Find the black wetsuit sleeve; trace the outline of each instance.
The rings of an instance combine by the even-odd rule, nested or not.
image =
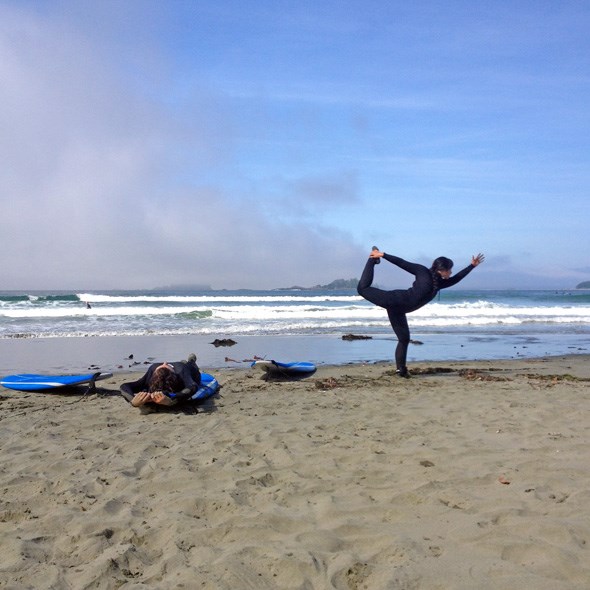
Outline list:
[[[179,402],[189,398],[195,393],[199,386],[201,381],[201,377],[199,369],[194,363],[182,363],[182,367],[180,369],[175,367],[177,372],[182,379],[184,386],[182,390],[174,394],[173,398]]]
[[[453,276],[448,279],[439,280],[439,289],[442,289],[454,286],[458,283],[464,278],[475,268],[472,264],[468,266]]]
[[[385,253],[383,253],[383,258],[389,262],[397,266],[408,273],[416,275],[417,271],[424,266],[416,263],[409,262],[399,257]]]
[[[147,390],[150,376],[154,371],[150,368],[141,378],[135,381],[131,382],[123,383],[120,387],[121,393],[126,400],[130,402],[136,394]]]

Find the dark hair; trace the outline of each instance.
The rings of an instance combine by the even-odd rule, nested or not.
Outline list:
[[[450,271],[453,266],[453,261],[446,257],[437,257],[433,262],[431,268],[432,271]]]
[[[148,390],[150,393],[158,391],[167,392],[174,392],[179,391],[182,387],[182,379],[174,371],[167,369],[156,370],[151,378]]]

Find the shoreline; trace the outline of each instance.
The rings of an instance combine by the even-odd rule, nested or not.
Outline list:
[[[392,362],[396,341],[392,334],[373,334],[368,340],[344,341],[340,334],[286,335],[243,335],[230,337],[237,343],[233,346],[213,346],[214,336],[176,335],[76,337],[66,338],[22,338],[0,339],[0,375],[19,373],[82,373],[96,367],[105,372],[140,369],[141,365],[156,361],[170,361],[183,359],[193,352],[197,354],[199,366],[208,371],[243,366],[256,357],[278,360],[283,362],[308,361],[320,366],[365,363]],[[411,344],[408,353],[408,365],[421,362],[501,360],[560,356],[566,354],[586,354],[590,352],[590,335],[520,334],[447,333],[423,334],[416,330],[411,339],[418,344]],[[227,337],[221,333],[217,338],[222,339]]]
[[[352,373],[366,372],[369,379],[373,378],[377,372],[381,372],[391,378],[392,385],[408,383],[408,386],[429,378],[461,377],[478,381],[499,381],[526,376],[530,378],[543,379],[554,376],[557,381],[587,382],[590,389],[590,353],[574,354],[534,357],[522,357],[515,359],[446,360],[436,361],[420,361],[412,363],[409,369],[411,375],[410,379],[403,379],[395,375],[395,367],[391,361],[351,362],[343,364],[332,364],[318,365],[316,372],[307,377],[299,378],[265,378],[262,371],[251,368],[249,364],[229,366],[213,369],[213,373],[223,388],[227,383],[235,380],[247,382],[253,381],[257,386],[259,381],[285,388],[298,383],[313,383],[319,390],[332,389],[328,382],[325,388],[321,387],[321,382]],[[137,379],[145,373],[143,365],[117,371],[108,379],[99,382],[98,387],[114,392],[124,382]]]
[[[305,378],[264,378],[264,373],[247,365],[219,367],[211,371],[223,387],[226,381],[262,381],[279,386],[287,387],[300,383],[317,383],[318,389],[322,389],[319,382],[351,373],[366,372],[371,379],[379,371],[389,376],[393,385],[407,383],[409,387],[414,382],[431,377],[459,376],[463,373],[474,373],[471,377],[467,375],[462,375],[468,379],[487,381],[499,381],[505,378],[512,378],[524,375],[522,371],[533,371],[525,374],[540,379],[555,375],[557,380],[588,381],[590,386],[590,353],[576,354],[534,357],[522,357],[515,359],[446,360],[436,361],[418,361],[409,366],[411,379],[403,379],[395,375],[395,365],[390,361],[352,362],[344,364],[332,364],[318,365],[316,372]],[[112,390],[113,386],[117,388],[124,382],[137,379],[145,373],[144,367],[132,367],[113,374],[111,378],[100,382],[98,386]],[[332,388],[328,383],[327,388]]]
[[[587,465],[587,435],[590,423],[590,354],[532,359],[415,363],[411,380],[396,377],[389,362],[320,366],[313,376],[297,381],[265,381],[259,371],[242,368],[220,368],[215,374],[222,386],[219,394],[201,405],[196,414],[177,409],[143,415],[117,394],[120,383],[134,377],[126,371],[100,382],[99,394],[33,394],[0,389],[0,434],[2,441],[0,536],[3,552],[0,576],[7,587],[52,588],[203,588],[207,590],[233,590],[240,587],[325,590],[412,588],[418,590],[447,590],[526,588],[541,590],[579,590],[590,578],[587,550],[590,528],[587,509],[590,474]]]

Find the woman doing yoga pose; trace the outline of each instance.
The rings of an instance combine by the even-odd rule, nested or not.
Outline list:
[[[484,255],[480,253],[472,258],[471,264],[451,278],[453,261],[445,257],[435,259],[430,269],[420,264],[405,261],[401,258],[384,253],[374,246],[358,284],[357,291],[363,298],[385,309],[394,332],[398,339],[395,355],[398,376],[410,377],[406,366],[407,351],[410,340],[410,332],[407,320],[406,314],[415,311],[434,299],[439,290],[455,285],[471,272],[474,268],[484,261]],[[412,286],[406,290],[383,290],[372,286],[375,265],[379,263],[382,258],[415,276],[415,280]]]

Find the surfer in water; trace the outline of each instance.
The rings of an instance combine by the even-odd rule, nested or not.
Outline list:
[[[170,363],[153,363],[141,378],[133,382],[124,383],[120,386],[120,390],[125,399],[130,402],[132,406],[143,409],[159,407],[168,407],[176,405],[190,398],[196,391],[200,384],[201,378],[200,372],[196,362],[196,355],[190,354],[187,361],[182,361]]]
[[[436,258],[430,268],[417,263],[408,262],[401,258],[380,251],[377,247],[373,247],[358,284],[357,291],[364,298],[374,304],[384,308],[387,312],[390,323],[398,341],[395,352],[396,372],[400,377],[410,377],[406,364],[407,351],[410,340],[410,332],[407,320],[406,314],[417,310],[432,300],[440,290],[456,285],[476,267],[483,262],[485,257],[481,253],[472,257],[471,264],[451,278],[453,261],[445,257]],[[383,290],[372,286],[375,265],[380,263],[382,258],[413,275],[416,279],[408,290]]]

